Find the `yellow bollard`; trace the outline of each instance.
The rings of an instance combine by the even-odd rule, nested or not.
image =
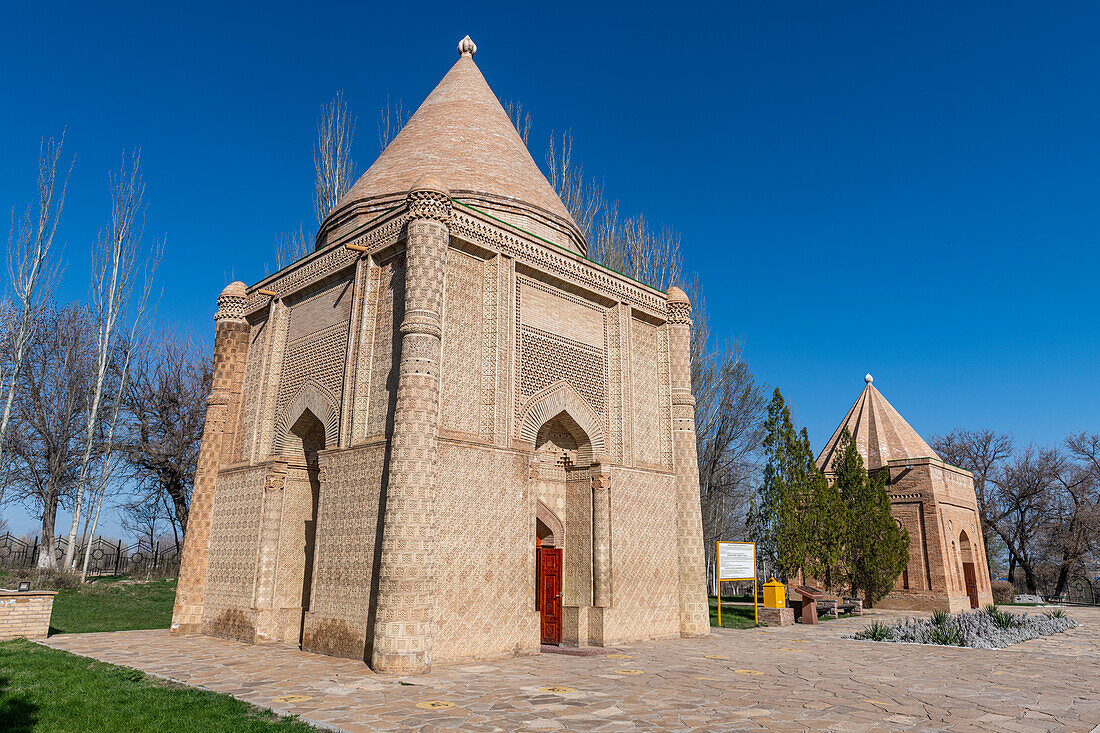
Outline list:
[[[773,577],[763,586],[763,592],[764,606],[768,608],[785,608],[785,586]]]

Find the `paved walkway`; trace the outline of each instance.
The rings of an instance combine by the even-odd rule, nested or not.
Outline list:
[[[706,639],[642,643],[608,655],[582,657],[550,654],[439,668],[429,675],[401,679],[372,674],[364,664],[281,648],[251,646],[212,638],[170,636],[165,630],[53,636],[47,645],[228,694],[320,725],[352,731],[391,730],[543,731],[586,730],[895,730],[1100,731],[1100,609],[1076,609],[1070,612],[1083,626],[1068,632],[995,651],[851,641],[839,637],[863,626],[867,618],[829,621],[819,626],[717,631]],[[896,614],[876,612],[874,616],[888,620]]]

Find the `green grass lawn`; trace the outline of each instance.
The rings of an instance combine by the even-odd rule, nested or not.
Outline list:
[[[742,629],[753,628],[757,626],[754,620],[754,608],[750,605],[729,605],[736,598],[738,602],[751,603],[751,596],[741,597],[723,596],[722,617],[721,628],[729,628]],[[718,610],[716,597],[708,597],[711,627],[718,627]]]
[[[55,598],[51,621],[50,633],[77,633],[166,628],[170,625],[176,587],[176,579],[144,581],[102,578],[76,589],[59,591]]]
[[[311,731],[315,729],[290,718],[281,718],[270,711],[254,707],[226,695],[162,681],[133,669],[106,664],[22,640],[0,642],[0,728],[9,733],[91,731],[172,731],[176,733],[215,731]]]

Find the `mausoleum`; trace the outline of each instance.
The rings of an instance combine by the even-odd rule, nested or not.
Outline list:
[[[586,239],[538,167],[474,62],[475,46],[468,37],[459,44],[459,59],[387,148],[320,225],[313,253],[253,285],[231,282],[216,301],[214,374],[173,618],[173,631],[297,646],[313,652],[362,659],[379,671],[419,672],[438,662],[538,652],[541,644],[596,645],[709,633],[689,359],[692,305],[678,287],[662,293],[588,260]]]
[[[868,471],[886,471],[890,477],[887,488],[895,521],[907,530],[910,538],[909,560],[893,591],[877,603],[878,607],[911,610],[942,610],[954,612],[980,607],[992,602],[990,579],[972,475],[967,471],[944,462],[902,417],[874,386],[871,375],[866,375],[864,389],[817,458],[817,466],[831,479],[833,465],[838,456],[838,446],[845,427],[850,432]]]

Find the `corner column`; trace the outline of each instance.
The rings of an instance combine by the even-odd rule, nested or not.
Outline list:
[[[597,608],[609,608],[612,604],[610,545],[610,503],[611,475],[602,458],[596,458],[591,469],[592,491],[592,519],[593,535],[592,540],[593,606]]]
[[[676,475],[676,508],[679,590],[680,630],[682,636],[699,636],[709,634],[709,613],[707,604],[695,422],[695,400],[692,392],[690,352],[691,348],[692,311],[690,301],[681,289],[672,286],[667,295],[669,316],[668,321],[674,464]]]
[[[431,670],[433,598],[435,575],[434,497],[438,428],[441,319],[445,266],[449,238],[450,196],[444,185],[427,176],[416,182],[408,195],[409,219],[407,225],[405,303],[393,434],[386,491],[376,620],[370,666],[377,672],[416,673]]]
[[[171,626],[172,633],[198,633],[201,625],[207,571],[211,524],[216,477],[226,440],[232,440],[234,426],[230,406],[239,395],[243,384],[243,367],[248,355],[249,326],[244,316],[247,295],[245,283],[237,281],[227,286],[217,300],[218,310],[215,315],[215,334],[212,389],[207,401],[207,411],[196,471]]]

